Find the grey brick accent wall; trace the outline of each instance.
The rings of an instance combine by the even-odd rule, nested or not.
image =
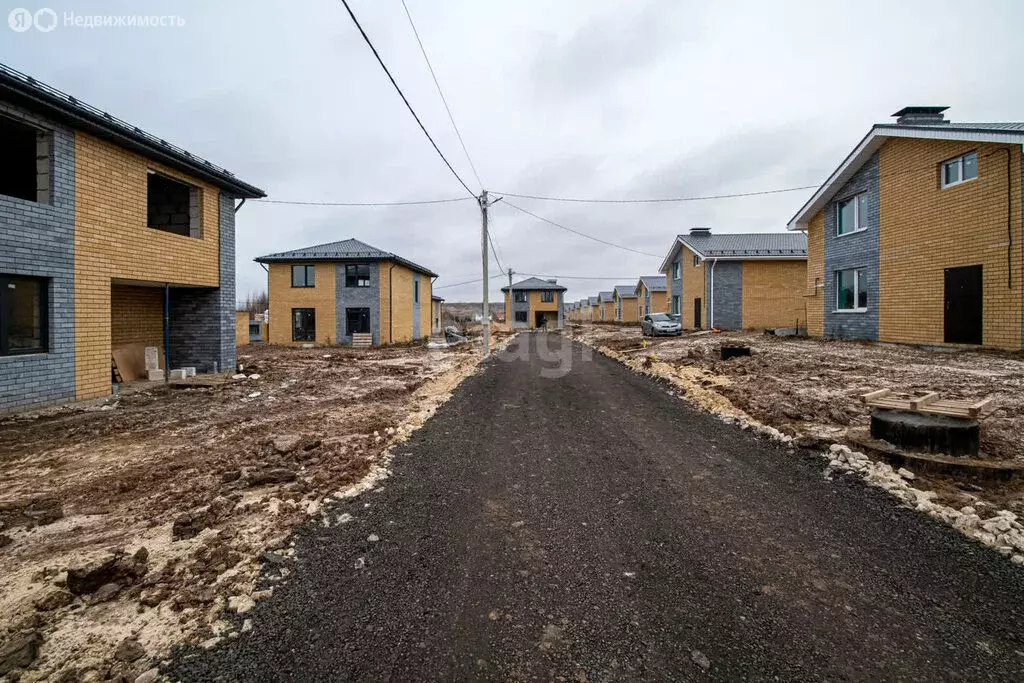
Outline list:
[[[564,325],[564,293],[560,291],[556,293],[556,300],[558,304],[558,312],[557,327],[561,329]]]
[[[420,274],[414,272],[413,275],[414,294],[418,285],[420,300],[413,300],[412,323],[412,338],[415,340],[420,338],[420,316],[422,300],[424,293],[422,285],[420,282],[421,278]]]
[[[376,345],[380,344],[380,285],[382,274],[382,267],[380,263],[370,263],[370,287],[346,287],[345,263],[338,263],[335,270],[336,319],[336,331],[335,340],[341,343],[351,343],[351,335],[347,335],[347,325],[346,308],[370,308],[370,326],[372,337],[372,343]]]
[[[712,326],[719,329],[742,329],[742,262],[736,261],[718,261],[712,266],[710,261],[705,263],[706,301],[713,304],[713,312],[708,316],[708,320],[703,322],[706,328]],[[714,280],[713,298],[710,292],[710,286],[712,276]]]
[[[1021,230],[1018,237],[1024,245],[1024,211],[1022,211],[1021,226]],[[1024,178],[1024,146],[1022,146],[1021,165],[1020,171],[1022,175],[1021,177]],[[1022,315],[1021,345],[1024,350],[1024,315]],[[1024,208],[1024,182],[1021,186],[1022,190],[1019,200]],[[1022,298],[1024,301],[1024,277],[1022,277],[1020,285]],[[1024,250],[1022,250],[1022,274],[1024,274]]]
[[[824,208],[824,292],[825,302],[823,332],[824,336],[833,338],[878,340],[879,265],[879,156],[877,151],[854,175]],[[864,268],[867,280],[868,310],[863,313],[836,313],[836,271],[850,268]],[[837,217],[838,203],[862,192],[867,192],[867,230],[841,236],[837,236]]]
[[[74,399],[75,392],[74,273],[75,159],[74,134],[72,130],[0,102],[0,114],[50,131],[50,191],[41,196],[50,203],[38,203],[0,195],[0,273],[48,278],[48,353],[0,357],[0,412]]]
[[[233,371],[236,363],[235,330],[235,198],[221,193],[219,200],[219,254],[220,288],[171,288],[169,299],[169,333],[170,341],[169,368],[193,366],[200,372],[213,372],[215,362],[219,372]]]
[[[668,304],[669,310],[671,313],[672,299],[673,296],[679,296],[680,308],[679,313],[682,313],[683,292],[682,269],[682,252],[681,245],[677,244],[676,251],[672,260],[669,266],[667,277],[672,278],[672,263],[679,263],[680,280],[670,279],[670,290],[668,293]]]
[[[512,328],[525,328],[529,327],[530,309],[529,302],[529,298],[527,295],[527,301],[523,302],[516,302],[515,299],[514,290],[510,291],[512,298],[511,306],[512,310]],[[515,322],[515,313],[518,311],[527,311],[527,322]]]

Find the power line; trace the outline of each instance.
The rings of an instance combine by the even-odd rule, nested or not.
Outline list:
[[[399,206],[426,205],[470,201],[474,197],[460,197],[456,198],[451,198],[431,200],[419,200],[384,202],[342,202],[320,201],[280,200],[263,199],[249,200],[269,204],[323,206],[356,207],[376,207]]]
[[[804,186],[740,193],[700,196],[664,198],[628,199],[571,198],[543,196],[501,192],[505,196],[538,200],[583,203],[664,203],[712,200],[767,195],[784,193],[818,188],[821,185],[808,185]]]
[[[498,255],[496,248],[490,232],[487,233],[488,241],[490,245],[492,254],[493,255],[500,271],[503,275],[506,271],[502,265]]]
[[[475,279],[457,283],[438,286],[433,287],[434,290],[441,289],[456,287],[481,282],[485,279],[483,278],[477,278]],[[502,277],[504,277],[504,273],[496,275],[487,278],[490,280],[496,279]]]
[[[426,51],[412,18],[405,0],[401,1],[409,22],[420,48],[426,63],[434,82],[439,96],[447,112],[450,121],[468,162],[480,186],[483,187],[482,181],[470,156],[461,134],[455,122],[453,115],[441,88]]]
[[[637,276],[625,277],[626,278],[599,276],[571,276],[544,274],[522,273],[517,274],[533,277],[543,278],[562,279],[591,280],[600,280],[619,281],[623,283],[629,283],[639,279]]]
[[[385,64],[374,46],[360,24],[349,6],[347,0],[340,0],[362,36],[408,109],[437,153],[451,172],[471,196],[477,196],[462,179],[455,170],[441,151],[421,121]]]
[[[538,215],[520,207],[506,200],[504,203],[513,208],[523,213],[531,216],[541,221],[582,237],[610,246],[638,254],[660,259],[664,256],[658,255],[645,252],[604,240],[599,238],[568,227],[551,220]]]

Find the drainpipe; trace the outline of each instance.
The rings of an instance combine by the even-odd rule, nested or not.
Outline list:
[[[393,276],[392,272],[394,267],[394,262],[391,262],[389,269],[389,300],[388,304],[389,320],[389,338],[388,342],[389,344],[394,342],[393,337]]]
[[[243,197],[240,202],[239,204],[234,207],[234,212],[237,213],[242,207],[246,202],[246,198]]]
[[[1012,218],[1012,154],[1010,148],[1005,147],[995,151],[1002,151],[1006,152],[1006,171],[1007,175],[1006,184],[1007,205],[1006,210],[1006,224],[1008,241],[1007,252],[1007,267],[1008,289],[1013,289],[1012,276],[1012,259],[1013,241]]]
[[[708,308],[708,329],[710,330],[714,328],[714,276],[715,264],[717,263],[717,259],[712,259],[710,271],[710,292]]]
[[[165,384],[169,382],[170,361],[169,330],[169,283],[165,283],[164,296],[164,316],[163,323],[164,343],[165,365]]]

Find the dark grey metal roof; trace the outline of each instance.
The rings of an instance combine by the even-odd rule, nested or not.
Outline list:
[[[641,276],[640,280],[648,290],[653,292],[660,291],[667,291],[667,285],[665,275],[658,275],[656,276]]]
[[[625,285],[615,285],[614,290],[615,294],[620,298],[636,298],[637,296],[635,292],[635,286]]]
[[[603,291],[598,293],[598,300],[601,302],[609,302],[613,301],[613,291]]]
[[[592,296],[588,298],[588,301],[589,305],[593,306],[598,304],[599,300],[597,296]]]
[[[992,131],[1007,132],[1024,132],[1024,122],[946,122],[931,124],[916,123],[912,124],[876,124],[874,128],[905,130],[933,130],[938,129],[960,131],[977,131],[988,132]]]
[[[437,301],[444,302],[445,300],[443,297],[432,295],[431,299],[433,300],[431,301]]]
[[[263,190],[240,180],[228,171],[145,131],[5,65],[0,64],[0,100],[8,101],[73,127],[90,133],[185,173],[207,181],[223,189],[230,195],[241,198],[259,198],[267,196]]]
[[[541,290],[566,291],[565,287],[553,282],[535,277],[531,277],[512,285],[512,289],[519,290]],[[505,292],[509,291],[509,286],[501,287],[501,291]]]
[[[807,244],[806,235],[802,233],[783,232],[781,233],[718,234],[704,235],[679,235],[678,239],[703,258],[725,258],[737,260],[774,257],[785,258],[805,258],[807,254]]]
[[[255,262],[264,263],[305,261],[362,261],[366,262],[390,260],[405,265],[411,269],[433,277],[438,277],[436,273],[426,268],[390,252],[384,251],[355,239],[347,239],[342,241],[327,243],[289,251],[270,254],[256,258]]]

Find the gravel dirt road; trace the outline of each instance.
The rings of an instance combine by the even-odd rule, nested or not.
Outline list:
[[[1024,667],[1024,572],[992,552],[848,476],[826,481],[820,456],[793,451],[689,408],[667,387],[555,335],[525,334],[461,385],[454,397],[397,452],[391,477],[377,489],[338,507],[353,519],[330,527],[311,523],[296,530],[293,571],[249,614],[254,629],[211,650],[181,649],[166,672],[174,680],[691,680],[1018,680]]]

